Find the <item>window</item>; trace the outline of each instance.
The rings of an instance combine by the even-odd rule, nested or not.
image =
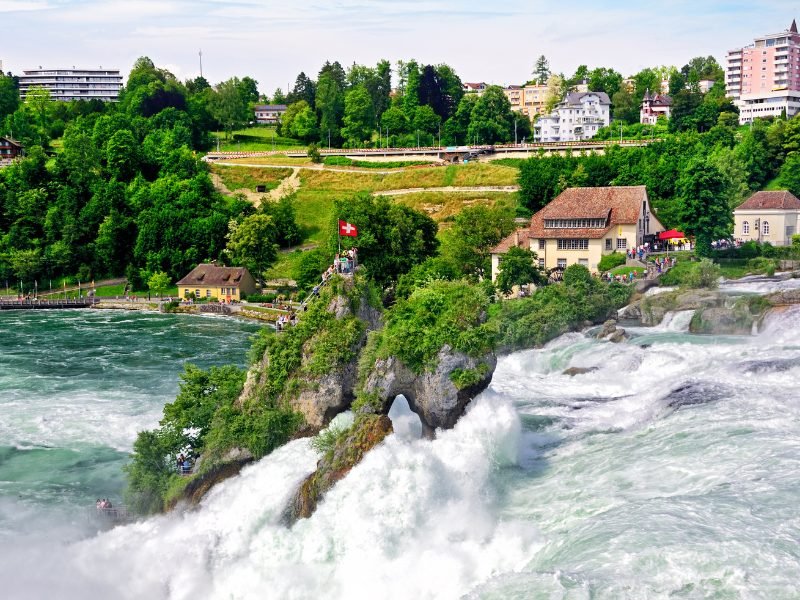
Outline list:
[[[762,230],[763,235],[769,235],[770,231],[769,222],[767,221],[763,221]]]
[[[583,219],[546,219],[544,222],[545,228],[600,228],[605,227],[605,218]]]
[[[588,259],[584,258],[582,258],[578,260],[578,264],[581,265],[586,266],[588,269]]]
[[[612,239],[609,238],[605,240],[605,249],[608,250],[612,250],[612,243],[613,243]]]
[[[560,269],[565,269],[567,265],[567,259],[565,258],[558,258],[557,261],[557,267]]]
[[[616,243],[616,248],[619,249],[627,249],[627,239],[625,238],[617,238]]]
[[[750,231],[750,226],[748,221],[743,221],[742,226],[742,234],[744,235],[748,235]]]
[[[195,297],[198,298],[200,297],[200,291],[201,290],[197,289],[195,291]]]
[[[206,289],[206,296],[207,298],[211,298],[211,291],[210,289]]]
[[[542,239],[539,239],[538,242],[538,246],[539,250],[545,250],[546,246],[546,240]]]
[[[588,239],[557,239],[557,246],[558,250],[588,250]]]
[[[545,267],[545,259],[543,258],[539,258],[538,260],[538,264],[540,269],[544,269]]]

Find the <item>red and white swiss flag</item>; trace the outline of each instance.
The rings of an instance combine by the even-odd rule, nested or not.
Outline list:
[[[339,233],[341,236],[352,237],[356,237],[358,233],[356,226],[344,221],[339,220]]]

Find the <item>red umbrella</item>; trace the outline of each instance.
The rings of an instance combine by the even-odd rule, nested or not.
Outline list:
[[[685,238],[685,234],[674,229],[658,233],[658,239],[661,240],[682,239]]]

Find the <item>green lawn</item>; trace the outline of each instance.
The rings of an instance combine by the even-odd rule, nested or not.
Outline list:
[[[241,189],[246,189],[252,192],[256,192],[258,186],[265,185],[267,191],[277,188],[281,181],[292,174],[292,170],[288,168],[270,169],[236,166],[217,165],[211,164],[211,171],[219,176],[225,186],[232,192]]]
[[[220,151],[249,151],[296,150],[305,151],[305,146],[297,140],[278,136],[275,127],[258,126],[234,131],[230,135],[226,132],[213,132],[214,147],[216,151],[216,140],[219,139]]]
[[[642,267],[622,266],[619,266],[611,270],[610,273],[615,276],[618,275],[622,275],[626,276],[630,273],[636,271],[640,277],[646,272],[646,269]]]

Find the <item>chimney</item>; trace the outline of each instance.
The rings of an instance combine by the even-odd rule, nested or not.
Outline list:
[[[515,246],[519,247],[518,246],[520,245],[519,232],[518,228],[515,232]]]

